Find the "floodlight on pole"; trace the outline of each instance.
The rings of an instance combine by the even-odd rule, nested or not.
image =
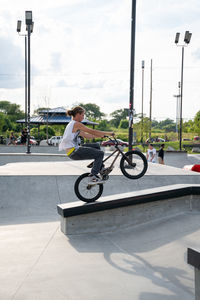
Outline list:
[[[31,27],[32,23],[32,11],[26,11],[25,14],[26,25],[30,25]]]
[[[25,33],[21,33],[21,28],[22,22],[23,21],[19,20],[17,22],[17,31],[19,36],[23,36],[25,39],[25,128],[27,125],[27,34]]]
[[[184,42],[187,44],[189,44],[191,39],[192,33],[191,33],[188,31],[185,32]]]
[[[27,93],[28,99],[27,120],[28,137],[27,146],[27,152],[25,153],[29,154],[31,153],[30,148],[31,148],[30,141],[30,104],[31,92],[30,94],[31,86],[31,70],[30,53],[30,40],[31,34],[33,30],[32,13],[32,11],[25,11],[25,15],[26,27],[28,38],[28,66],[27,64],[28,78],[27,86],[28,88]]]
[[[180,35],[180,33],[176,33],[175,39],[175,43],[178,44]]]
[[[143,110],[144,94],[144,74],[145,62],[146,61],[142,60],[142,66],[141,64],[142,70],[142,104],[141,111],[142,109],[141,116],[141,143],[143,143],[143,127],[144,127],[143,125],[144,121]]]
[[[31,33],[33,33],[34,23],[35,22],[32,22],[31,27]]]
[[[21,32],[21,26],[22,22],[23,21],[19,20],[17,22],[17,31],[18,33]]]
[[[182,148],[182,108],[183,90],[183,75],[184,57],[184,49],[190,42],[192,34],[188,31],[186,31],[185,34],[184,39],[184,43],[186,44],[178,45],[180,33],[176,33],[175,42],[176,45],[182,47],[182,51],[181,68],[181,73],[180,92],[180,127],[179,132],[180,130],[179,139],[179,149],[181,152]]]
[[[136,21],[136,0],[132,0],[132,6],[131,25],[131,48],[130,67],[130,85],[129,104],[129,150],[133,149],[132,148],[133,140],[133,127],[134,107],[134,85],[135,65],[135,41]]]

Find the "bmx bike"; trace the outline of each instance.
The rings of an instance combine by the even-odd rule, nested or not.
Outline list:
[[[131,150],[125,153],[120,149],[120,146],[116,138],[111,139],[110,137],[107,138],[114,143],[115,150],[107,157],[103,161],[103,165],[110,157],[115,156],[110,166],[106,168],[103,168],[100,172],[100,176],[103,181],[107,181],[109,179],[109,175],[112,171],[115,163],[121,153],[120,168],[123,175],[130,179],[138,179],[146,173],[148,165],[147,160],[144,154],[139,151],[135,150]],[[88,203],[96,201],[103,193],[103,184],[105,183],[90,184],[90,176],[89,178],[90,173],[84,173],[78,177],[75,183],[74,188],[75,193],[78,198],[83,201]],[[93,162],[86,167],[92,168]]]

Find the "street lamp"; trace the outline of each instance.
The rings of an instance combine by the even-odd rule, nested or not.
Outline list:
[[[31,153],[30,152],[30,117],[30,86],[31,88],[30,77],[31,68],[30,61],[30,39],[31,33],[33,30],[32,13],[32,11],[26,11],[25,14],[26,25],[26,29],[28,34],[28,69],[27,67],[28,73],[28,106],[27,115],[28,133],[27,150],[27,154]]]
[[[141,143],[143,143],[143,120],[144,122],[143,117],[143,108],[144,92],[144,74],[145,62],[146,61],[142,60],[142,105],[141,120]]]
[[[26,11],[25,14],[25,18],[26,28],[27,34],[23,34],[21,35],[25,37],[25,123],[27,126],[28,137],[27,142],[27,154],[30,154],[30,128],[30,89],[31,85],[30,80],[30,72],[31,68],[30,63],[30,36],[33,31],[33,26],[34,24],[32,20],[32,11]],[[21,25],[22,21],[18,20],[17,25],[17,29],[18,35],[21,31]],[[27,43],[27,36],[28,38],[28,46]]]
[[[24,36],[25,38],[25,128],[27,125],[27,34],[20,34],[21,30],[22,21],[20,20],[18,20],[17,23],[17,31],[19,35],[20,36]]]
[[[188,31],[186,31],[185,34],[184,39],[184,43],[186,44],[178,45],[179,41],[180,33],[176,33],[175,40],[175,44],[178,46],[182,47],[182,55],[181,72],[181,84],[180,101],[180,127],[179,144],[179,148],[180,152],[182,149],[182,108],[183,90],[183,75],[184,57],[184,49],[190,42],[192,34]]]
[[[178,133],[178,138],[179,140],[179,136],[178,123],[180,127],[180,90],[181,84],[182,83],[178,82],[179,93],[176,95],[174,95],[172,96],[176,98],[176,133]]]
[[[134,95],[134,79],[135,59],[135,37],[136,17],[136,0],[132,0],[132,10],[131,29],[131,50],[130,69],[130,87],[129,106],[129,150],[133,149],[132,148],[133,138],[133,125],[134,107],[133,103]]]

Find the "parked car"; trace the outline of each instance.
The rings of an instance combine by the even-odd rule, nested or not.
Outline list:
[[[194,141],[199,141],[200,139],[200,137],[198,136],[194,136]]]
[[[30,145],[37,145],[38,144],[34,137],[31,136],[30,139]],[[21,145],[22,144],[21,141],[21,137],[18,137],[16,141],[15,140],[16,145]]]
[[[160,142],[163,142],[161,143],[165,142],[165,139],[157,137],[158,138],[153,138],[149,139],[149,137],[146,141],[146,143]]]
[[[109,140],[105,141],[104,140],[101,144],[101,146],[105,147],[108,146],[114,146],[114,142]],[[129,144],[127,144],[129,143],[121,140],[122,139],[117,139],[118,142],[120,146],[123,146],[128,147]]]
[[[58,146],[62,139],[62,136],[53,136],[48,140],[48,144],[54,146]]]
[[[146,141],[146,143],[153,143],[155,140],[152,138],[148,138]]]
[[[165,139],[161,138],[157,138],[156,141],[159,142],[165,142]]]

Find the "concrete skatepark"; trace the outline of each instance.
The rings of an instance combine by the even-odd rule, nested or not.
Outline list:
[[[60,219],[56,208],[58,204],[77,201],[73,191],[73,185],[78,175],[88,171],[86,167],[88,162],[77,162],[68,160],[65,155],[60,156],[54,147],[45,155],[40,154],[41,149],[31,149],[33,154],[29,156],[23,154],[23,146],[20,150],[22,155],[15,155],[16,147],[1,147],[0,152],[0,189],[1,193],[0,210],[0,240],[1,274],[0,299],[84,299],[135,299],[141,300],[194,299],[194,269],[187,264],[186,253],[188,248],[199,248],[199,238],[200,230],[199,226],[200,216],[199,210],[187,211],[159,217],[136,225],[130,225],[123,228],[116,228],[99,233],[77,234],[65,236],[60,229]],[[103,196],[129,192],[176,184],[200,184],[199,174],[181,169],[185,165],[199,163],[200,159],[199,155],[166,154],[166,165],[150,164],[146,175],[141,179],[132,181],[123,177],[117,165],[113,172],[109,181],[105,184]]]

